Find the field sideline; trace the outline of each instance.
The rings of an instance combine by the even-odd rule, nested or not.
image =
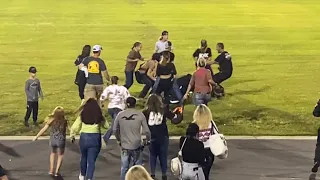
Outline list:
[[[320,67],[319,55],[320,43],[320,3],[316,0],[272,0],[266,1],[244,0],[234,1],[198,0],[166,0],[162,1],[150,0],[122,0],[116,1],[108,0],[96,2],[83,0],[71,1],[12,0],[8,1],[1,0],[0,15],[0,76],[1,83],[0,94],[0,135],[33,135],[40,129],[24,128],[23,122],[26,106],[24,90],[24,84],[28,76],[28,69],[32,64],[38,68],[38,76],[41,81],[45,97],[40,103],[39,121],[42,121],[56,105],[61,105],[67,109],[68,119],[72,122],[75,118],[73,112],[80,103],[77,93],[77,88],[73,83],[76,70],[73,63],[84,44],[100,44],[105,48],[102,54],[111,75],[117,75],[124,82],[124,69],[125,59],[133,43],[138,40],[143,43],[142,55],[150,58],[154,49],[154,45],[162,30],[168,30],[170,39],[175,49],[175,61],[179,76],[193,72],[194,66],[191,56],[203,38],[207,39],[210,47],[214,49],[216,42],[222,41],[233,57],[234,71],[233,77],[223,85],[227,94],[223,100],[214,100],[209,104],[215,120],[223,133],[229,135],[314,135],[320,124],[311,114],[319,95],[319,81],[318,74]],[[186,124],[191,121],[194,105],[187,105],[185,114],[186,120],[178,126],[170,126],[170,134],[175,135],[183,134]],[[130,92],[136,96],[143,87],[135,83]]]

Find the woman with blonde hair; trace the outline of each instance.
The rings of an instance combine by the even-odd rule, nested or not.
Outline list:
[[[217,84],[213,81],[210,70],[206,69],[206,59],[204,58],[199,58],[197,62],[197,69],[193,74],[190,81],[186,92],[184,96],[184,99],[186,99],[191,89],[194,88],[194,95],[193,99],[196,106],[204,103],[206,106],[211,99],[211,96],[212,86]]]
[[[209,141],[208,141],[211,135],[214,134],[218,133],[218,129],[213,119],[211,111],[206,105],[202,104],[200,104],[196,109],[194,112],[193,117],[193,123],[196,123],[199,127],[199,132],[198,137],[201,142],[203,142],[205,150],[204,153],[205,157],[205,161],[203,165],[203,171],[205,176],[205,180],[209,180],[209,177],[210,171],[214,161],[214,156],[212,153],[210,149]]]
[[[131,167],[128,171],[126,175],[125,180],[153,180],[149,174],[143,166],[139,165],[134,165],[136,166]]]
[[[50,144],[51,148],[50,161],[49,175],[59,176],[59,171],[62,164],[66,141],[66,132],[68,124],[67,120],[65,118],[65,113],[63,107],[59,106],[53,110],[53,112],[45,120],[46,124],[34,138],[33,141],[36,141],[42,134],[46,132],[49,127],[50,127]],[[56,169],[54,173],[54,166],[55,156],[58,155]]]

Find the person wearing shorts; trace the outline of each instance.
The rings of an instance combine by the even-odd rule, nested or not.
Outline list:
[[[79,69],[85,66],[87,67],[88,76],[87,79],[87,83],[85,87],[84,94],[85,99],[93,98],[97,99],[99,104],[100,104],[99,100],[102,93],[104,89],[103,85],[104,85],[103,79],[103,75],[107,81],[107,83],[110,79],[105,63],[100,57],[101,52],[103,48],[99,45],[95,45],[94,47],[93,45],[93,56],[87,57],[89,58],[84,59],[81,65],[79,65]]]

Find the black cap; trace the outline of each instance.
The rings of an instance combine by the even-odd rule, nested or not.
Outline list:
[[[162,36],[167,35],[168,35],[168,31],[163,31],[162,34]]]
[[[202,41],[201,39],[201,47],[206,47],[207,45],[207,41],[203,39]]]
[[[131,96],[132,97],[128,97],[126,100],[126,103],[128,107],[135,107],[136,103],[136,99],[135,98]]]
[[[29,73],[36,73],[37,71],[35,67],[33,66],[32,65],[29,69]]]

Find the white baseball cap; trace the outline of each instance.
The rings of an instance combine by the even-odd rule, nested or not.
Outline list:
[[[101,45],[94,45],[93,48],[94,53],[95,51],[99,51],[103,50],[103,49]]]

